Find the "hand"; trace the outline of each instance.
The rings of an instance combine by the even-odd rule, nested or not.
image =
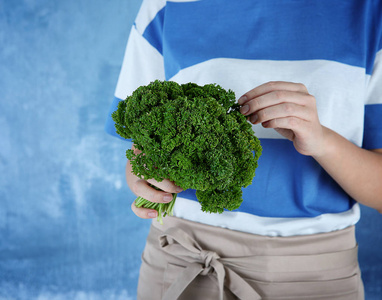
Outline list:
[[[140,196],[152,202],[167,203],[172,201],[173,197],[171,193],[178,193],[182,191],[182,189],[169,180],[165,178],[163,181],[159,182],[153,179],[145,180],[141,179],[135,175],[132,171],[131,165],[129,160],[126,165],[126,180],[129,187],[135,195]],[[154,218],[158,216],[158,212],[153,209],[148,209],[141,207],[139,208],[135,206],[135,202],[133,202],[131,206],[132,210],[138,217],[146,219],[150,218]],[[157,190],[149,185],[151,184],[161,189],[162,191]],[[133,147],[133,150],[137,153],[141,152]]]
[[[292,141],[296,150],[303,155],[318,156],[323,152],[324,136],[324,129],[320,122],[318,117],[315,97],[309,94],[306,87],[302,84],[287,82],[269,82],[252,89],[241,97],[237,102],[242,106],[240,112],[246,116],[251,123],[256,124],[261,123],[264,128],[273,128],[283,136]]]

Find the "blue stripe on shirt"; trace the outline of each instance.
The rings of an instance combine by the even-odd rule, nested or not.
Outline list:
[[[363,148],[368,149],[382,149],[382,104],[370,104],[365,106],[365,112],[364,129]]]
[[[157,14],[150,24],[148,25],[143,33],[143,37],[150,42],[151,45],[156,49],[157,49],[159,53],[163,54],[162,49],[162,43],[163,27],[165,8],[164,6]]]
[[[338,184],[334,182],[313,158],[299,154],[289,140],[277,139],[261,139],[261,144],[263,148],[263,153],[259,161],[259,166],[257,170],[252,184],[243,190],[243,203],[237,211],[249,213],[260,216],[271,217],[315,217],[325,213],[337,213],[349,210],[355,203],[341,188]],[[193,190],[188,190],[179,194],[180,197],[197,200]]]
[[[381,47],[379,39],[382,33],[381,22],[374,22],[373,12],[379,7],[372,7],[375,3],[371,1],[336,1],[335,5],[329,1],[286,1],[266,0],[260,1],[242,0],[239,5],[234,1],[212,0],[204,0],[193,2],[169,2],[146,28],[144,36],[158,51],[164,54],[166,74],[166,79],[169,79],[182,69],[210,59],[223,57],[228,58],[272,60],[300,60],[323,59],[335,61],[365,68],[367,73],[371,73],[375,54]],[[163,45],[161,40],[163,35]]]

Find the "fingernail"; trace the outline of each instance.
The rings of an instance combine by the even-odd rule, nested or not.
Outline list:
[[[242,114],[246,114],[249,110],[249,106],[247,105],[243,105],[245,106],[241,107],[240,111]]]
[[[250,119],[250,122],[254,124],[255,123],[257,123],[255,122],[259,119],[258,118],[257,114],[253,114]]]
[[[176,187],[175,191],[178,193],[183,191],[183,189],[179,187]]]
[[[148,217],[153,218],[157,217],[157,212],[148,212]]]
[[[164,196],[163,199],[164,202],[171,202],[173,198],[173,196],[168,194]]]
[[[245,96],[241,96],[238,101],[238,102],[240,105],[244,103],[247,99],[247,97]]]

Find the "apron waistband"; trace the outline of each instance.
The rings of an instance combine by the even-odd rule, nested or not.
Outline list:
[[[238,257],[221,257],[215,252],[208,249],[203,249],[196,240],[183,230],[176,227],[172,227],[167,229],[159,238],[159,245],[161,249],[169,255],[174,256],[183,261],[186,266],[184,270],[170,286],[164,295],[163,300],[170,300],[177,299],[192,281],[199,275],[212,275],[219,288],[220,294],[220,300],[223,299],[224,291],[224,287],[228,289],[240,299],[261,299],[259,293],[242,278],[234,269],[241,268],[251,269],[257,272],[316,272],[332,270],[336,270],[347,267],[357,261],[358,246],[351,249],[319,254],[301,255],[261,255]]]

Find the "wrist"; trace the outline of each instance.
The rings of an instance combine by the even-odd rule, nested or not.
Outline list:
[[[336,133],[330,129],[324,126],[322,126],[322,135],[321,142],[316,153],[311,156],[318,161],[322,160],[336,152],[336,148],[335,137]]]

